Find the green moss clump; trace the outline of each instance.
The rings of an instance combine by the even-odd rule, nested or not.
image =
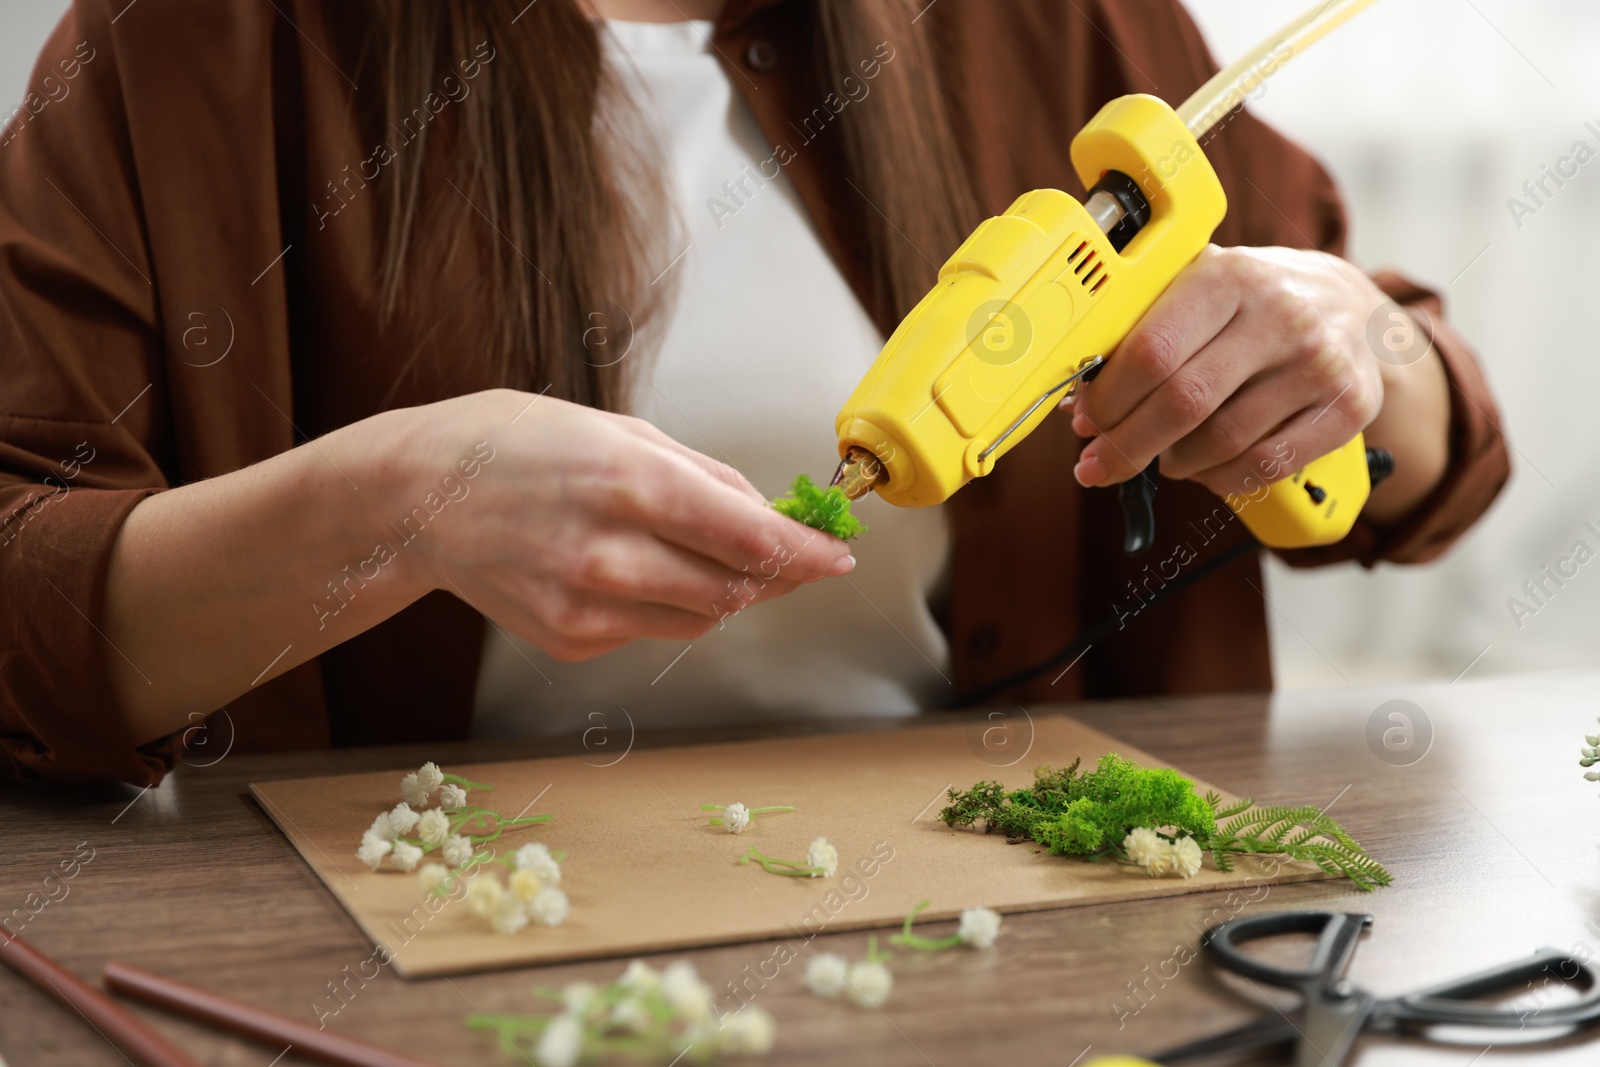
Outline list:
[[[1212,856],[1216,869],[1230,871],[1233,857],[1243,854],[1277,854],[1313,862],[1332,875],[1348,877],[1363,891],[1390,884],[1392,876],[1333,820],[1315,806],[1256,806],[1248,798],[1225,804],[1214,792],[1200,797],[1192,781],[1167,768],[1142,768],[1110,752],[1089,772],[1081,772],[1078,760],[1065,769],[1038,768],[1032,787],[1008,791],[1000,782],[983,781],[964,791],[951,788],[941,817],[949,826],[966,827],[982,823],[985,832],[999,832],[1014,840],[1033,840],[1059,856],[1119,855],[1125,837],[1135,828],[1149,828],[1170,842],[1187,836]]]
[[[1109,752],[1094,771],[1079,775],[1077,762],[1063,770],[1039,768],[1033,788],[1007,792],[996,782],[983,782],[963,794],[951,789],[952,804],[940,814],[949,825],[969,825],[981,818],[988,828],[1005,832],[1008,836],[1034,839],[1056,855],[1088,855],[1121,843],[1131,828],[1142,826],[1174,829],[1206,841],[1216,833],[1215,812],[1195,791],[1192,781],[1167,768],[1141,768]]]
[[[793,481],[788,494],[771,502],[771,506],[781,514],[846,541],[852,540],[868,528],[850,512],[851,503],[842,490],[836,487],[822,488],[816,485],[809,476],[802,474]]]

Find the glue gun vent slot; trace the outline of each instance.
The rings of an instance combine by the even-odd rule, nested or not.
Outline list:
[[[1103,267],[1103,263],[1097,263],[1084,276],[1082,280],[1082,285],[1087,288],[1098,274],[1102,282],[1104,280]]]
[[[1083,255],[1088,246],[1088,241],[1083,241],[1077,247],[1073,253],[1068,258],[1068,264],[1076,263],[1079,258]]]
[[[1097,254],[1091,250],[1077,265],[1074,271],[1075,274],[1083,274],[1084,270],[1097,261]]]
[[[1096,295],[1109,279],[1109,274],[1102,274],[1090,290],[1090,296]]]

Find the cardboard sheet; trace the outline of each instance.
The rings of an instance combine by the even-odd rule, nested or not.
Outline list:
[[[405,977],[417,977],[776,938],[799,942],[823,932],[896,926],[919,900],[932,899],[924,919],[954,918],[965,907],[981,905],[1012,913],[1325,877],[1313,864],[1284,864],[1271,880],[1248,858],[1230,875],[1206,867],[1195,878],[1149,878],[1127,864],[1052,857],[1031,843],[1008,845],[1001,836],[948,828],[937,818],[948,788],[996,778],[1010,787],[1027,785],[1035,766],[1092,763],[1109,750],[1151,767],[1164,763],[1062,715],[1033,719],[1031,747],[1006,768],[983,743],[984,723],[630,752],[613,766],[578,757],[443,767],[496,789],[471,799],[507,814],[553,813],[550,823],[509,831],[495,844],[507,851],[533,840],[567,852],[562,883],[573,909],[564,925],[496,935],[458,899],[428,900],[413,873],[368,870],[355,855],[359,839],[375,815],[399,801],[400,767],[390,772],[254,784],[254,796],[365,932],[392,955],[392,968]],[[821,834],[837,846],[841,864],[834,878],[782,878],[734,861],[752,846],[771,857],[804,862],[809,842]],[[796,806],[797,811],[760,816],[739,836],[708,825],[701,803]]]

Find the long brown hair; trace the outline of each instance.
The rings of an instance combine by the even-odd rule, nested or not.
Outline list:
[[[383,229],[379,275],[380,310],[386,318],[437,281],[429,269],[462,254],[463,234],[499,234],[471,242],[490,357],[501,382],[616,411],[627,407],[630,360],[609,357],[644,336],[671,296],[668,284],[653,284],[671,257],[670,195],[663,185],[657,150],[603,59],[599,34],[577,0],[363,0],[360,81],[378,87],[383,123],[401,124],[459,63],[487,43],[495,58],[477,68],[473,89],[452,107],[453,122],[429,125],[382,179]],[[869,313],[886,329],[928,290],[938,267],[980,217],[950,118],[949,80],[940,78],[939,47],[929,28],[914,26],[922,0],[791,0],[805,5],[817,94],[833,90],[885,41],[895,50],[872,83],[873,100],[842,109],[836,120],[844,169],[861,202],[839,205],[852,224]]]

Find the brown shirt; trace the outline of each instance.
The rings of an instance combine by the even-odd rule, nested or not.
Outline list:
[[[169,0],[79,0],[45,49],[27,102],[0,142],[0,774],[26,779],[157,781],[175,755],[177,739],[137,748],[126,739],[109,685],[101,620],[108,555],[123,518],[147,493],[236,470],[388,407],[420,404],[498,384],[447,336],[380,337],[375,309],[376,199],[370,188],[324,219],[326,184],[366,156],[320,0],[180,4]],[[951,501],[954,551],[947,620],[958,692],[967,693],[1047,656],[1121,605],[1127,623],[1053,685],[1048,676],[1006,696],[1016,701],[1269,688],[1271,683],[1259,559],[1251,554],[1147,610],[1126,612],[1183,544],[1206,559],[1249,536],[1199,485],[1163,482],[1157,548],[1137,560],[1121,554],[1122,521],[1113,492],[1080,490],[1070,474],[1080,443],[1057,417]],[[940,1],[920,20],[955,40],[964,102],[956,121],[985,210],[997,214],[1022,191],[1049,185],[1083,195],[1066,154],[1072,134],[1110,97],[1138,90],[1179,102],[1216,69],[1194,25],[1175,0]],[[238,751],[460,738],[469,732],[483,620],[455,597],[435,592],[381,625],[243,695],[228,706]],[[1494,403],[1477,365],[1430,293],[1388,274],[1377,280],[1397,301],[1427,309],[1451,382],[1450,466],[1443,483],[1412,519],[1384,532],[1365,524],[1333,548],[1283,554],[1292,564],[1429,560],[1481,515],[1509,474]],[[1244,114],[1207,144],[1231,203],[1217,243],[1342,249],[1345,224],[1336,190],[1313,159]],[[794,28],[799,0],[730,0],[716,27],[716,46],[773,144],[797,142],[790,122],[814,108]],[[828,134],[798,148],[786,170],[845,276],[863,292],[851,226],[870,207],[843,181]]]

